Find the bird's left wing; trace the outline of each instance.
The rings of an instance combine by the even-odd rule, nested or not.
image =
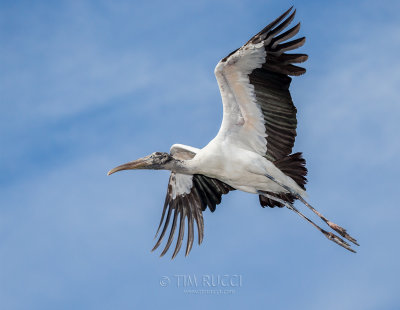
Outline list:
[[[221,127],[216,139],[221,139],[264,156],[273,161],[280,159],[290,154],[295,140],[297,123],[296,116],[296,109],[292,101],[289,90],[291,79],[288,75],[299,75],[305,73],[305,69],[294,65],[307,59],[307,54],[288,54],[284,52],[296,49],[304,44],[305,37],[287,41],[297,34],[300,28],[300,23],[284,32],[285,28],[290,24],[294,17],[295,11],[285,19],[292,8],[284,13],[254,36],[247,43],[224,58],[218,63],[215,69],[215,74],[219,85],[223,103],[223,119]]]
[[[185,255],[188,255],[191,250],[194,239],[194,221],[197,227],[198,243],[201,244],[204,234],[204,225],[202,213],[208,207],[213,213],[217,206],[221,201],[222,195],[227,193],[234,188],[216,179],[197,174],[193,175],[171,172],[168,185],[167,193],[161,218],[156,236],[156,238],[163,224],[163,227],[159,238],[153,249],[153,251],[159,247],[165,235],[172,217],[172,222],[168,239],[164,249],[161,254],[162,257],[171,246],[177,226],[179,228],[178,237],[172,258],[175,258],[181,248],[184,236],[185,224],[187,220],[188,235]],[[189,159],[195,156],[198,149],[180,145],[174,145],[171,149],[171,155],[180,159]]]

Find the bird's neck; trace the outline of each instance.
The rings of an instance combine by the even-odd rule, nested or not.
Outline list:
[[[173,172],[185,174],[194,174],[196,173],[196,169],[195,164],[193,160],[181,160],[173,159],[166,168],[169,170],[171,170]]]

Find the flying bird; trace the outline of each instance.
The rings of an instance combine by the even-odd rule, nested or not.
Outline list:
[[[170,225],[169,235],[161,257],[165,254],[172,244],[177,227],[179,228],[175,249],[172,256],[173,259],[181,249],[184,237],[185,225],[187,229],[186,256],[191,251],[194,240],[194,230],[197,225],[198,244],[202,244],[204,233],[203,213],[208,207],[212,213],[221,202],[222,196],[234,190],[239,190],[258,195],[261,207],[285,207],[301,216],[331,240],[350,251],[355,252],[344,238],[357,245],[357,241],[348,234],[345,229],[327,219],[306,201],[306,163],[301,153],[291,153],[295,141],[297,124],[296,111],[289,90],[292,76],[303,75],[307,70],[294,64],[301,63],[307,60],[307,54],[287,53],[300,47],[305,43],[305,37],[291,39],[299,32],[300,23],[287,30],[295,16],[296,10],[291,7],[254,36],[245,44],[222,59],[214,69],[223,102],[223,119],[218,134],[202,149],[180,144],[171,145],[170,153],[158,152],[119,166],[109,171],[108,175],[122,170],[135,169],[171,170],[166,197],[159,226],[156,235],[162,230],[153,250],[157,249],[166,235]],[[299,211],[293,204],[295,200],[299,200],[321,218],[329,227],[340,235],[324,230]]]

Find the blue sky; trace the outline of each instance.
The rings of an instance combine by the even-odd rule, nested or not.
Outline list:
[[[128,309],[166,307],[198,309],[208,307],[287,309],[398,309],[399,241],[398,166],[400,117],[399,72],[400,26],[398,1],[364,1],[350,4],[346,1],[284,1],[0,1],[0,309]],[[330,242],[290,211],[282,209],[261,209],[255,195],[236,192],[226,195],[215,213],[205,212],[205,240],[201,246],[195,245],[189,258],[180,253],[175,260],[150,253],[166,190],[168,172],[127,172],[107,177],[106,172],[116,165],[156,151],[168,151],[173,142],[202,147],[217,133],[222,115],[222,106],[213,70],[217,62],[292,4],[298,9],[297,20],[302,22],[301,34],[308,38],[302,51],[309,54],[306,75],[293,80],[291,91],[298,110],[299,125],[295,151],[303,151],[309,171],[309,201],[331,219],[347,228],[361,243],[356,256]],[[178,284],[176,274],[198,278],[241,275],[241,285],[228,287],[230,294],[190,293],[184,289],[206,289],[199,282],[196,287]],[[170,281],[165,288],[159,284],[166,276]],[[212,289],[227,289],[220,284]]]

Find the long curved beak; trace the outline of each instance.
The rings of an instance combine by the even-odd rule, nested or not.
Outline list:
[[[152,162],[148,155],[147,157],[141,158],[137,160],[123,164],[112,169],[106,174],[109,175],[110,175],[116,172],[124,170],[141,169],[145,169],[150,166]]]

